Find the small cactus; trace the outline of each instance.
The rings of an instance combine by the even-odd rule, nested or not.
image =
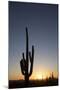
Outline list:
[[[29,78],[32,74],[33,70],[33,66],[34,56],[34,46],[32,46],[32,52],[33,53],[29,52],[28,41],[28,30],[26,26],[26,58],[25,60],[24,53],[22,53],[22,58],[20,62],[21,70],[21,71],[25,78],[25,84],[28,85]],[[30,61],[30,71],[29,71],[28,67],[29,69],[29,59]]]

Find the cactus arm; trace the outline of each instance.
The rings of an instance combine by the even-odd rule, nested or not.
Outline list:
[[[32,57],[30,52],[29,51],[30,63],[31,63],[29,76],[31,76],[33,68],[33,64],[34,58],[34,46],[32,46]]]
[[[22,61],[20,61],[21,71],[24,76],[25,74],[25,73],[22,66],[22,64],[23,66]]]
[[[31,53],[32,52],[29,52],[30,64],[32,60]]]
[[[25,74],[25,67],[26,63],[24,55],[24,53],[22,53],[22,58],[24,58],[20,61],[21,71],[24,76]]]

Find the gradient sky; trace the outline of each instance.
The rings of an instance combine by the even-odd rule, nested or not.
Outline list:
[[[8,74],[10,80],[11,79],[23,79],[23,75],[21,73],[21,69],[19,63],[22,58],[22,52],[26,53],[26,34],[25,29],[26,25],[28,27],[29,39],[29,49],[31,52],[32,46],[33,45],[34,45],[35,51],[34,62],[33,69],[33,73],[31,77],[30,78],[34,79],[38,79],[42,77],[43,75],[43,78],[48,76],[52,73],[50,72],[53,72],[55,77],[56,76],[58,75],[58,43],[57,45],[58,41],[58,35],[57,37],[58,31],[58,5],[48,4],[36,4],[30,3],[14,2],[9,2],[9,76]]]

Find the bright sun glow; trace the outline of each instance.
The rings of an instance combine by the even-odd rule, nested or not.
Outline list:
[[[42,79],[43,79],[43,77],[42,73],[35,73],[35,79],[39,79],[37,80]]]
[[[42,79],[42,75],[38,74],[36,74],[36,79]]]
[[[36,72],[35,75],[34,79],[43,80],[41,79],[46,79],[46,76],[43,72],[39,73],[41,72]]]

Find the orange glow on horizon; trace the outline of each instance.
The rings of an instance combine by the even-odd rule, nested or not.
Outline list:
[[[31,77],[28,78],[31,80],[39,80],[46,79],[48,77],[49,78],[52,72],[50,69],[43,67],[40,66],[40,67],[37,68],[37,67],[34,69],[32,74]],[[9,80],[19,80],[23,79],[24,81],[24,77],[21,72],[18,71],[20,70],[17,71],[16,72],[14,68],[9,75]],[[58,75],[58,70],[56,68],[53,72],[54,77],[56,77],[57,79]],[[12,74],[12,72],[13,72],[13,73]]]
[[[45,73],[36,72],[38,73],[33,73],[29,79],[32,80],[39,80],[46,79],[48,77],[49,78],[51,74],[49,73],[45,74]],[[24,80],[24,76],[22,75],[17,75],[15,74],[11,76],[9,80]],[[56,76],[53,72],[54,77],[57,78],[58,76],[59,75]]]
[[[35,73],[35,74],[31,76],[30,80],[39,80],[46,79],[47,76],[39,72]]]

